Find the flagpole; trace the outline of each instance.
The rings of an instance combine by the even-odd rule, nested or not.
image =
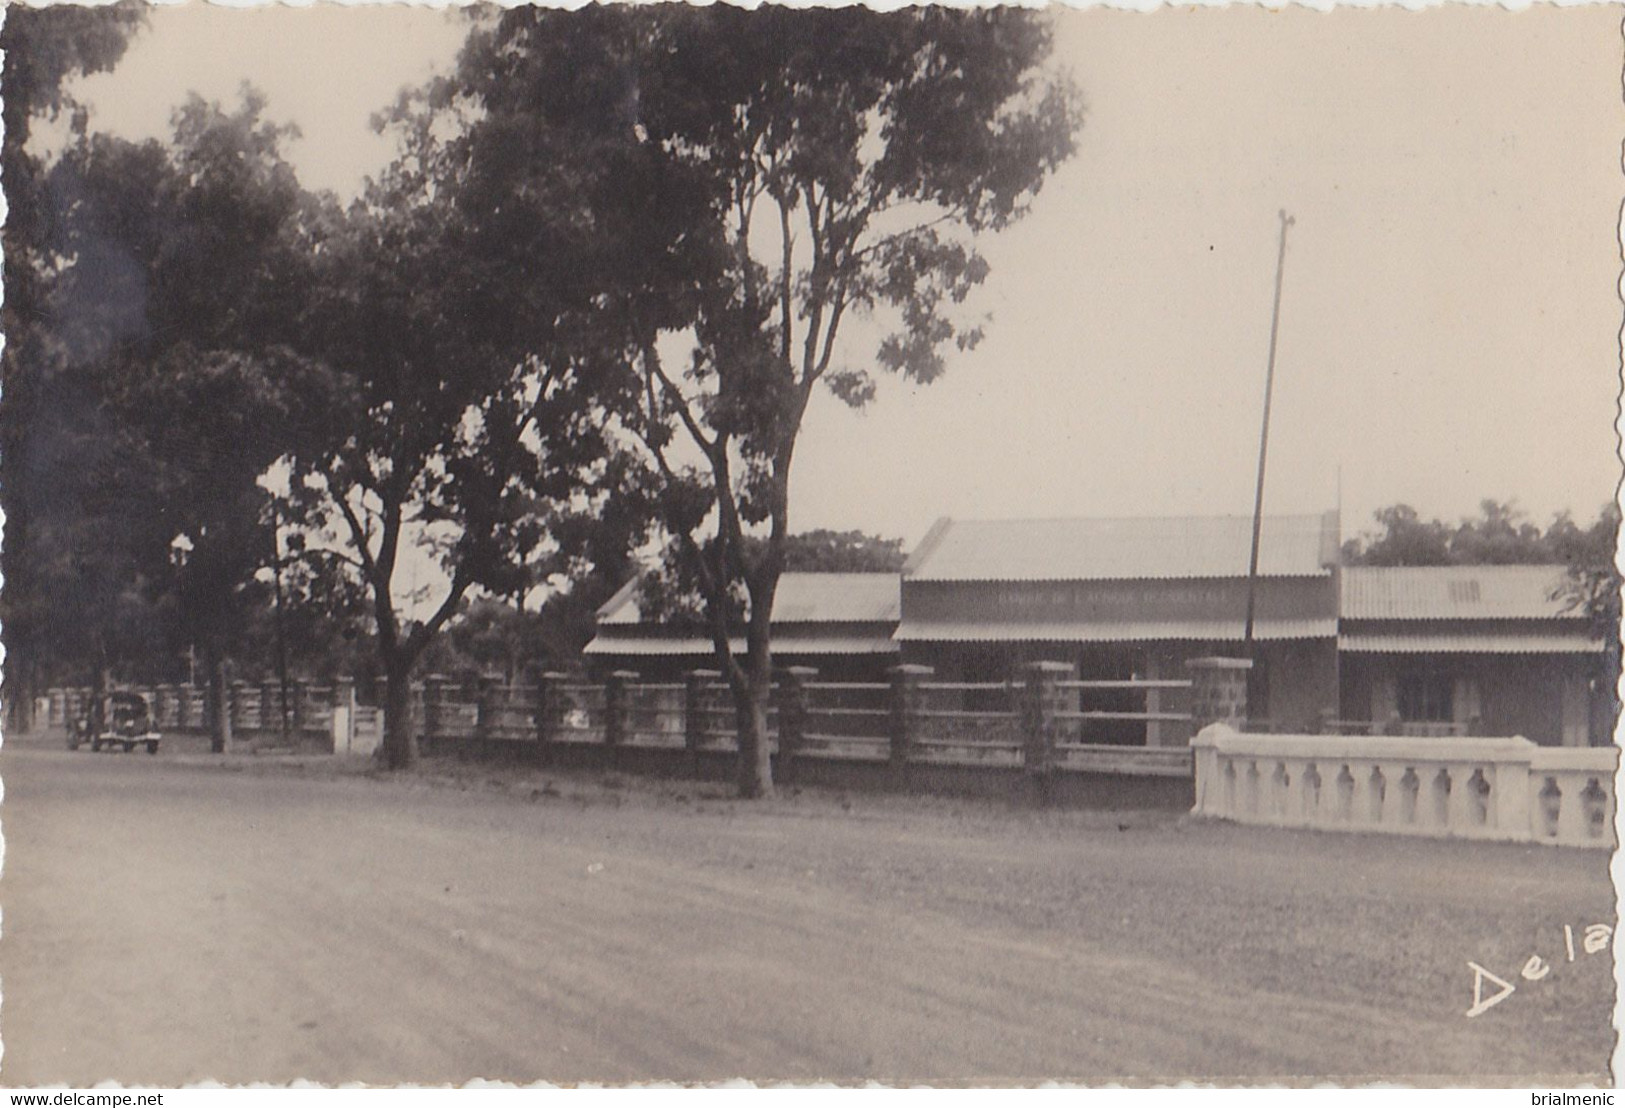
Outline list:
[[[1278,259],[1268,354],[1265,393],[1258,462],[1247,587],[1247,603],[1244,636],[1244,648],[1249,659],[1254,659],[1254,638],[1256,587],[1258,569],[1267,448],[1282,294],[1282,285],[1288,228],[1296,221],[1283,209],[1278,213],[1281,223]]]

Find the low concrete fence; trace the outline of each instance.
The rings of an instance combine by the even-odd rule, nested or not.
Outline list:
[[[1069,664],[1034,663],[1016,681],[992,683],[938,681],[930,667],[903,665],[875,681],[821,681],[813,669],[787,666],[777,674],[767,717],[767,737],[780,783],[995,796],[1032,795],[1062,803],[1187,808],[1193,779],[1190,747],[1091,742],[1103,724],[1154,715],[1088,707],[1106,685],[1117,700],[1136,691],[1136,682],[1081,682]],[[551,672],[514,686],[491,681],[458,682],[430,674],[414,692],[414,726],[428,753],[528,760],[540,764],[713,779],[731,778],[738,754],[737,720],[730,688],[716,671],[698,670],[678,681],[644,682],[633,672],[617,672],[598,683]],[[1190,725],[1188,714],[1154,713],[1156,720]]]
[[[1192,741],[1196,776],[1195,815],[1241,823],[1614,848],[1615,776],[1619,756],[1617,748],[1546,748],[1523,739],[1367,737],[1245,734],[1219,723],[1204,728]]]
[[[1150,697],[1171,690],[1193,690],[1193,701],[1204,700],[1195,680],[1079,680],[1071,664],[1035,661],[1011,682],[938,681],[931,667],[902,664],[877,681],[820,681],[814,669],[785,666],[776,676],[767,717],[767,737],[779,782],[997,796],[1032,793],[1046,800],[1128,807],[1190,807],[1193,779],[1192,752],[1182,740],[1192,726],[1191,714],[1157,710]],[[644,682],[633,672],[616,672],[599,682],[548,672],[511,685],[493,677],[461,682],[433,673],[411,684],[410,727],[428,753],[524,759],[543,764],[725,779],[733,774],[738,747],[736,710],[729,687],[717,671],[697,670],[678,681]],[[283,728],[301,749],[364,755],[377,749],[382,725],[380,709],[357,702],[353,681],[328,687],[291,682],[285,698],[278,683],[232,683],[226,693],[233,740],[260,748],[284,746]],[[151,697],[161,730],[201,731],[206,725],[201,688],[136,688]],[[81,709],[90,691],[54,689],[50,721],[63,724]],[[1101,741],[1121,738],[1126,723],[1140,729],[1141,742]],[[1124,698],[1147,699],[1145,710],[1131,710]],[[379,682],[372,699],[384,703],[388,689]]]
[[[283,744],[319,752],[369,753],[378,740],[357,724],[367,713],[358,709],[353,682],[346,679],[329,686],[294,680],[285,688],[278,682],[261,683],[231,682],[225,688],[226,708],[234,740],[262,746]],[[152,712],[154,727],[163,734],[204,734],[209,731],[205,690],[198,685],[121,686],[122,690],[145,695]],[[44,725],[62,730],[88,712],[95,694],[90,687],[56,687],[46,692]]]

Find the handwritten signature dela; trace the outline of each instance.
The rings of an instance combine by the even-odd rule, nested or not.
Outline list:
[[[1467,964],[1473,972],[1473,1004],[1464,1014],[1469,1018],[1477,1017],[1503,1001],[1516,991],[1516,986],[1470,959]],[[1607,949],[1613,935],[1613,927],[1606,924],[1593,924],[1585,928],[1580,942],[1585,955],[1592,955]],[[1527,982],[1536,982],[1546,978],[1553,968],[1553,963],[1534,953],[1525,963],[1517,975]],[[1563,928],[1566,962],[1576,962],[1575,934],[1572,925],[1565,924]],[[1499,990],[1491,995],[1485,996],[1485,982],[1493,983]]]

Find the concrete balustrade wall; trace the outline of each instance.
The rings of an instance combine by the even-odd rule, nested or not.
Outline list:
[[[1522,738],[1431,738],[1245,734],[1221,723],[1207,726],[1192,739],[1196,777],[1194,815],[1256,824],[1613,848],[1614,775],[1619,755],[1617,748],[1546,748]]]

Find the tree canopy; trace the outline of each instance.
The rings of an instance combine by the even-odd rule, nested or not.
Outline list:
[[[1612,558],[1613,540],[1618,522],[1618,508],[1605,505],[1596,521],[1583,528],[1566,512],[1557,515],[1544,531],[1511,503],[1487,499],[1481,502],[1478,515],[1465,517],[1453,524],[1438,519],[1424,520],[1412,506],[1398,503],[1373,513],[1379,528],[1347,540],[1342,550],[1345,565],[1412,566],[1467,564],[1548,564]]]
[[[367,587],[380,666],[389,683],[384,750],[388,765],[409,765],[416,752],[406,712],[406,690],[418,659],[475,588],[495,597],[522,597],[541,581],[567,579],[580,562],[613,561],[615,548],[641,538],[635,479],[607,434],[602,361],[571,357],[569,327],[588,308],[593,286],[580,282],[572,226],[581,213],[560,193],[529,228],[531,252],[522,259],[529,281],[512,281],[513,239],[499,229],[503,219],[434,132],[433,119],[404,105],[388,119],[403,137],[403,155],[347,210],[328,204],[309,232],[307,287],[296,346],[311,368],[309,422],[289,449],[292,500],[321,533],[312,544],[347,559]],[[398,588],[400,569],[415,549],[428,552],[446,575],[445,587],[433,599],[408,597]]]
[[[16,449],[8,458],[7,502],[24,524],[8,534],[7,551],[20,577],[7,592],[8,637],[34,665],[97,682],[108,668],[154,680],[170,676],[179,656],[196,646],[209,671],[243,629],[250,609],[264,599],[254,575],[273,559],[261,474],[280,455],[294,386],[286,370],[287,290],[297,253],[290,230],[302,215],[305,198],[278,148],[288,131],[262,120],[263,99],[249,89],[234,112],[193,98],[175,112],[171,142],[134,142],[78,130],[65,149],[36,179],[38,204],[50,232],[35,243],[43,277],[27,291],[36,311],[8,365],[18,379],[3,421]]]
[[[141,7],[129,3],[100,8],[10,8],[1,28],[4,139],[0,146],[0,171],[6,194],[4,301],[0,317],[6,339],[0,362],[0,456],[6,459],[7,475],[0,488],[7,528],[0,563],[7,584],[0,608],[8,655],[6,673],[9,709],[26,713],[34,689],[65,667],[92,657],[91,645],[61,623],[50,605],[83,571],[100,580],[111,580],[113,566],[69,566],[70,551],[82,551],[85,559],[98,556],[81,541],[94,526],[82,518],[38,519],[61,495],[47,484],[55,467],[72,449],[42,426],[42,419],[71,394],[55,381],[50,294],[60,260],[58,220],[61,213],[42,189],[45,166],[29,141],[36,124],[71,112],[74,132],[82,134],[86,118],[67,87],[72,78],[113,68],[144,18]],[[132,566],[122,565],[115,572],[127,582],[138,580]],[[126,608],[147,606],[132,594]]]
[[[543,253],[559,243],[538,205],[557,201],[562,189],[580,197],[581,226],[592,238],[578,273],[597,290],[589,312],[594,342],[578,352],[625,370],[617,413],[658,476],[664,523],[689,560],[709,612],[709,629],[734,694],[741,738],[741,790],[748,795],[772,790],[763,731],[771,672],[769,616],[790,533],[790,473],[802,421],[816,387],[858,406],[873,397],[872,365],[926,383],[945,371],[947,349],[975,346],[983,321],[965,317],[963,304],[989,270],[974,246],[977,234],[1001,230],[1026,212],[1048,175],[1071,154],[1080,110],[1069,82],[1043,72],[1051,37],[1043,16],[1011,9],[903,11],[700,8],[675,6],[506,11],[474,34],[455,74],[430,96],[439,110],[470,122],[457,149],[459,173],[484,200],[506,241]],[[838,343],[844,319],[872,316],[886,325],[877,349],[854,359]],[[736,584],[748,598],[747,658],[736,661],[726,642]],[[673,343],[690,351],[682,366],[666,362]]]

